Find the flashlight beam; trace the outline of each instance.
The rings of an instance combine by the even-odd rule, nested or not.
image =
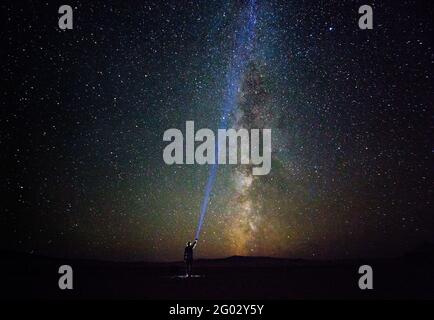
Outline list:
[[[229,116],[236,106],[237,97],[241,84],[242,76],[245,70],[253,49],[253,42],[255,34],[255,28],[257,19],[256,14],[256,0],[249,0],[249,4],[244,13],[247,19],[247,23],[243,27],[236,40],[236,44],[230,67],[226,77],[227,79],[227,86],[226,93],[223,98],[222,110],[222,114],[220,118],[219,129],[227,129]],[[195,239],[198,239],[205,219],[211,195],[218,171],[218,164],[217,162],[211,166],[205,189],[204,196],[201,206],[200,216],[195,236]],[[216,156],[218,157],[220,149],[219,143],[223,143],[219,141],[216,145]]]

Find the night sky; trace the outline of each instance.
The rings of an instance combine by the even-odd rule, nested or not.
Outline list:
[[[229,114],[229,127],[273,128],[272,170],[268,176],[252,176],[249,166],[219,166],[196,253],[196,257],[221,257],[240,255],[327,259],[401,255],[424,243],[434,241],[433,192],[433,69],[434,65],[433,22],[434,11],[429,1],[372,1],[258,0],[254,7],[255,22],[249,42],[243,36],[249,21],[250,0],[218,1],[67,1],[74,9],[74,30],[63,31],[58,28],[58,4],[53,1],[2,1],[0,146],[1,180],[0,249],[54,256],[119,260],[182,260],[185,242],[194,238],[210,167],[197,165],[166,165],[163,160],[163,132],[171,127],[185,131],[185,121],[194,120],[196,128],[216,129],[221,122],[223,102],[228,93],[228,74],[236,70],[240,76],[230,79],[237,88],[236,104]],[[374,30],[358,29],[358,7],[369,3],[374,8]]]

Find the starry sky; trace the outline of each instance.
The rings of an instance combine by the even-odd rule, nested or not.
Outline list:
[[[119,260],[181,260],[185,242],[193,239],[210,170],[208,165],[166,165],[163,160],[163,132],[171,127],[185,130],[185,121],[194,120],[196,128],[217,128],[221,122],[225,98],[231,85],[237,87],[234,106],[227,113],[229,128],[272,128],[272,169],[268,176],[253,176],[249,165],[219,165],[195,256],[204,258],[243,255],[322,259],[396,256],[425,243],[434,241],[432,146],[433,120],[433,6],[427,1],[318,1],[314,0],[152,1],[103,1],[68,1],[74,9],[74,30],[63,31],[58,28],[58,4],[54,1],[2,1],[2,17],[0,146],[2,207],[0,216],[1,250],[67,257]],[[374,30],[363,31],[358,28],[358,7],[369,3],[374,8]],[[252,2],[255,20],[247,40],[244,34],[250,20]]]

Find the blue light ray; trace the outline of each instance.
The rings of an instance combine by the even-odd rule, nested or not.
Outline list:
[[[228,121],[229,117],[236,105],[237,97],[241,84],[242,76],[245,71],[248,62],[252,53],[255,34],[255,28],[257,19],[256,12],[256,0],[249,0],[249,4],[246,8],[244,12],[247,22],[242,28],[238,34],[236,41],[236,45],[229,69],[226,77],[227,83],[227,87],[226,92],[223,98],[222,110],[222,114],[220,118],[219,129],[226,129],[228,125]],[[204,196],[201,206],[200,216],[195,236],[196,239],[198,239],[205,219],[212,191],[216,178],[218,170],[218,163],[217,162],[211,166],[205,189]],[[219,145],[217,142],[216,147],[216,160],[218,159],[219,151]]]

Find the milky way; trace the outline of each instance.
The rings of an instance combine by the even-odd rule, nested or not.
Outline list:
[[[374,30],[363,31],[358,28],[358,6],[350,1],[256,1],[254,12],[249,9],[253,1],[74,1],[74,31],[57,30],[58,7],[50,3],[2,2],[1,7],[7,18],[2,29],[1,120],[2,210],[0,217],[1,249],[57,256],[121,260],[182,260],[184,242],[194,237],[212,167],[196,165],[166,165],[163,160],[163,132],[170,128],[184,129],[186,120],[195,121],[195,128],[272,128],[272,169],[268,176],[253,176],[249,165],[220,165],[216,170],[196,253],[196,257],[223,257],[237,254],[305,258],[335,258],[401,255],[425,242],[433,242],[432,195],[432,117],[434,52],[433,47],[432,7],[421,1],[371,1],[374,11]]]
[[[234,54],[231,60],[227,76],[227,88],[223,100],[223,104],[222,113],[220,119],[219,129],[227,129],[230,119],[230,115],[237,103],[238,94],[240,90],[242,77],[247,63],[251,57],[254,42],[256,23],[257,19],[256,14],[256,0],[250,0],[243,12],[241,25],[242,25],[241,31],[237,31],[235,38],[235,45],[233,49]],[[211,168],[205,189],[205,194],[202,202],[198,226],[195,237],[198,238],[205,218],[209,201],[218,170],[218,165],[214,164]],[[218,157],[219,151],[218,147],[216,153]]]

